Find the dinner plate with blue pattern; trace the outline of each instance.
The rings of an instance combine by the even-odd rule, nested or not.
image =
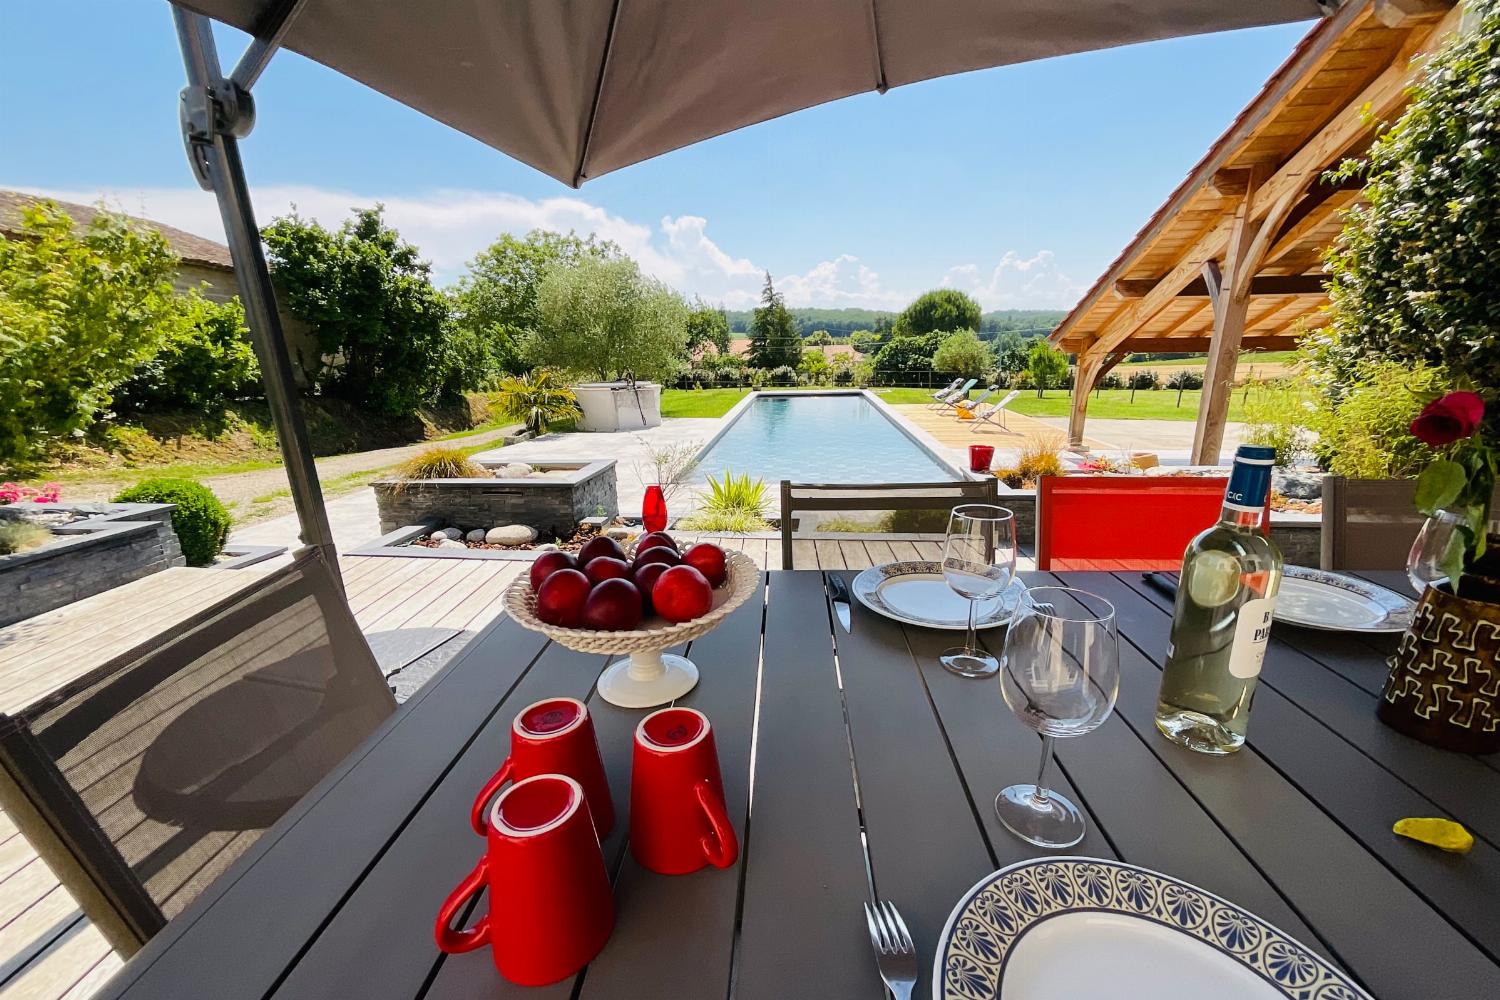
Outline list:
[[[950,588],[942,575],[942,563],[934,561],[901,561],[867,568],[855,576],[850,588],[858,600],[876,613],[903,623],[941,630],[966,630],[969,611],[969,601]],[[997,598],[976,601],[976,629],[994,628],[1008,623],[1026,587],[1018,580],[1014,580]]]
[[[933,974],[934,1000],[1078,1000],[1085,997],[1138,1000],[1171,996],[1240,1000],[1369,1000],[1369,995],[1318,954],[1248,911],[1220,897],[1168,875],[1110,860],[1073,857],[1051,857],[1024,861],[986,876],[958,903],[940,936]]]
[[[1350,575],[1305,567],[1287,565],[1284,570],[1274,609],[1275,621],[1318,630],[1375,633],[1397,633],[1405,631],[1412,623],[1417,605],[1410,597]]]

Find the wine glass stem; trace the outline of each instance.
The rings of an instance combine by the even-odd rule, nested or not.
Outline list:
[[[976,618],[977,599],[969,598],[967,626],[966,649],[977,654]]]
[[[1053,737],[1045,734],[1042,738],[1042,756],[1035,785],[1034,800],[1035,804],[1040,807],[1045,807],[1048,800],[1048,791],[1044,783],[1045,772],[1053,751]]]

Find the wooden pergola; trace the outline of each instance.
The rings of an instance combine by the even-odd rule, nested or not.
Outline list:
[[[1069,428],[1070,443],[1082,444],[1088,396],[1099,379],[1130,352],[1208,352],[1208,359],[1193,449],[1195,464],[1218,464],[1236,362],[1240,350],[1291,348],[1300,334],[1324,321],[1327,300],[1322,263],[1324,251],[1339,235],[1343,211],[1360,198],[1363,180],[1329,181],[1328,170],[1368,149],[1378,125],[1399,115],[1418,70],[1413,58],[1457,29],[1461,11],[1449,0],[1347,0],[1334,15],[1319,22],[1050,337],[1052,343],[1078,357]]]

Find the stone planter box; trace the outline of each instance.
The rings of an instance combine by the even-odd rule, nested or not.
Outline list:
[[[383,534],[405,526],[427,523],[468,529],[513,524],[526,524],[545,534],[569,537],[582,519],[600,514],[613,518],[618,512],[615,463],[612,459],[588,462],[532,460],[526,464],[551,475],[520,478],[473,478],[425,480],[408,482],[380,481],[373,483]],[[481,462],[486,468],[498,468],[508,463],[495,460]]]
[[[42,547],[15,554],[0,556],[0,626],[12,624],[116,587],[167,568],[186,564],[170,520],[175,504],[26,504],[26,509],[82,515],[82,519],[51,528],[55,539]]]
[[[572,387],[583,415],[576,422],[579,431],[606,432],[643,429],[657,426],[661,424],[660,403],[661,385],[648,382],[636,382],[633,388],[623,382],[582,383]]]

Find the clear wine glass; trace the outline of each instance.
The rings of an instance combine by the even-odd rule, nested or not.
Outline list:
[[[1428,585],[1439,585],[1448,581],[1448,573],[1442,566],[1450,561],[1450,549],[1456,546],[1461,548],[1465,543],[1464,535],[1457,529],[1464,523],[1462,517],[1448,510],[1440,510],[1423,524],[1408,555],[1407,568],[1408,578],[1418,596],[1424,594]]]
[[[1006,508],[982,504],[966,504],[953,508],[948,525],[942,569],[947,586],[969,601],[967,631],[965,645],[944,651],[940,658],[943,666],[951,672],[966,677],[983,677],[995,674],[1001,665],[996,658],[977,644],[976,617],[978,601],[999,597],[1014,579],[1016,559],[1015,515]]]
[[[1021,839],[1040,847],[1061,848],[1075,845],[1084,837],[1085,821],[1078,807],[1043,783],[1055,738],[1081,736],[1100,726],[1112,711],[1119,690],[1118,643],[1114,608],[1107,600],[1081,590],[1061,587],[1038,587],[1026,591],[1011,621],[1005,643],[1005,666],[1000,678],[1005,702],[1024,724],[1042,735],[1042,756],[1036,783],[1010,785],[999,793],[994,804],[1000,821]]]

